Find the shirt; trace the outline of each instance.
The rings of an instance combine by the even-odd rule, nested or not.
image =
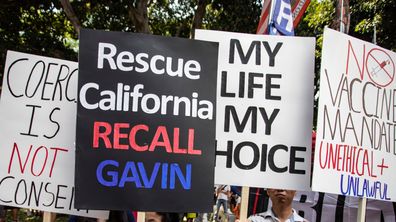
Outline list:
[[[253,215],[248,218],[248,221],[253,222],[277,222],[281,221],[275,216],[275,215],[272,210],[272,209],[265,212]],[[307,220],[298,215],[294,209],[292,209],[293,212],[286,222],[308,222]]]
[[[219,185],[218,187],[223,191],[228,191],[228,193],[231,189],[229,185]],[[221,192],[220,192],[218,196],[218,199],[227,200],[228,200],[228,198],[227,194],[225,194]]]

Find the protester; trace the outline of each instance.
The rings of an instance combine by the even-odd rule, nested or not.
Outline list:
[[[154,212],[146,212],[145,215],[145,222],[162,222],[164,221],[164,217],[160,213]]]
[[[95,222],[98,220],[94,218],[89,218],[81,216],[79,216],[69,215],[68,220],[68,222]]]
[[[230,204],[231,206],[232,211],[235,216],[236,219],[239,219],[240,211],[241,197],[236,193],[232,195],[232,204]]]
[[[109,217],[108,222],[135,222],[135,220],[134,216],[131,211],[127,211],[111,210],[109,214]]]
[[[223,206],[224,213],[227,214],[228,212],[228,199],[230,195],[230,191],[231,189],[229,185],[221,185],[217,186],[217,198],[216,209],[215,220],[218,221],[219,221],[219,211],[221,206]]]
[[[171,213],[153,212],[146,212],[145,215],[145,222],[178,222],[179,220],[179,215],[176,213]]]
[[[208,213],[199,213],[195,219],[194,221],[197,222],[204,222],[213,221],[208,219],[209,217]]]
[[[298,215],[296,211],[292,207],[292,202],[296,192],[295,190],[273,189],[267,189],[267,193],[272,203],[272,207],[265,212],[256,214],[249,217],[248,220],[250,222],[307,222],[307,220]]]

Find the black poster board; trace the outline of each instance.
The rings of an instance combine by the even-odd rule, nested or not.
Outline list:
[[[81,30],[80,38],[77,125],[76,138],[76,170],[75,178],[76,192],[75,207],[82,209],[128,209],[142,211],[192,212],[212,211],[214,170],[216,80],[218,49],[217,43],[133,33]]]

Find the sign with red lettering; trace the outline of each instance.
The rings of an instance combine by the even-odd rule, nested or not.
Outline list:
[[[217,44],[213,43],[186,39],[170,38],[144,34],[82,30],[80,42],[79,67],[79,90],[77,118],[76,193],[76,207],[99,209],[128,209],[144,211],[191,212],[209,212],[213,204],[215,128],[215,111],[217,56]]]
[[[109,212],[74,209],[75,191],[74,187],[75,129],[77,79],[78,71],[76,62],[62,60],[16,52],[8,50],[4,74],[2,94],[0,105],[0,205],[5,205],[68,214],[80,215],[90,217],[107,218]]]
[[[326,29],[324,35],[320,84],[320,94],[313,180],[313,189],[317,191],[389,201],[396,201],[396,181],[394,177],[394,171],[396,160],[396,91],[395,70],[396,53],[389,51],[378,46],[349,36],[330,29]]]
[[[266,187],[305,190],[309,190],[311,154],[311,139],[313,108],[314,50],[315,42],[314,38],[299,37],[269,36],[202,30],[197,30],[195,37],[202,40],[219,42],[217,102],[216,137],[216,156],[215,183],[257,187]]]

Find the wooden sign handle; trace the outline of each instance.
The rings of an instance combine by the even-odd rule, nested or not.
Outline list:
[[[357,222],[364,222],[365,220],[366,208],[367,202],[367,198],[359,198],[358,207],[358,209]]]
[[[44,212],[43,215],[43,222],[54,222],[56,218],[56,213],[48,212]]]
[[[243,186],[242,188],[241,199],[242,197],[241,202],[240,219],[240,221],[242,221],[246,222],[247,220],[248,207],[249,197],[249,187],[245,186]]]
[[[145,212],[138,212],[137,215],[137,222],[145,222]]]

